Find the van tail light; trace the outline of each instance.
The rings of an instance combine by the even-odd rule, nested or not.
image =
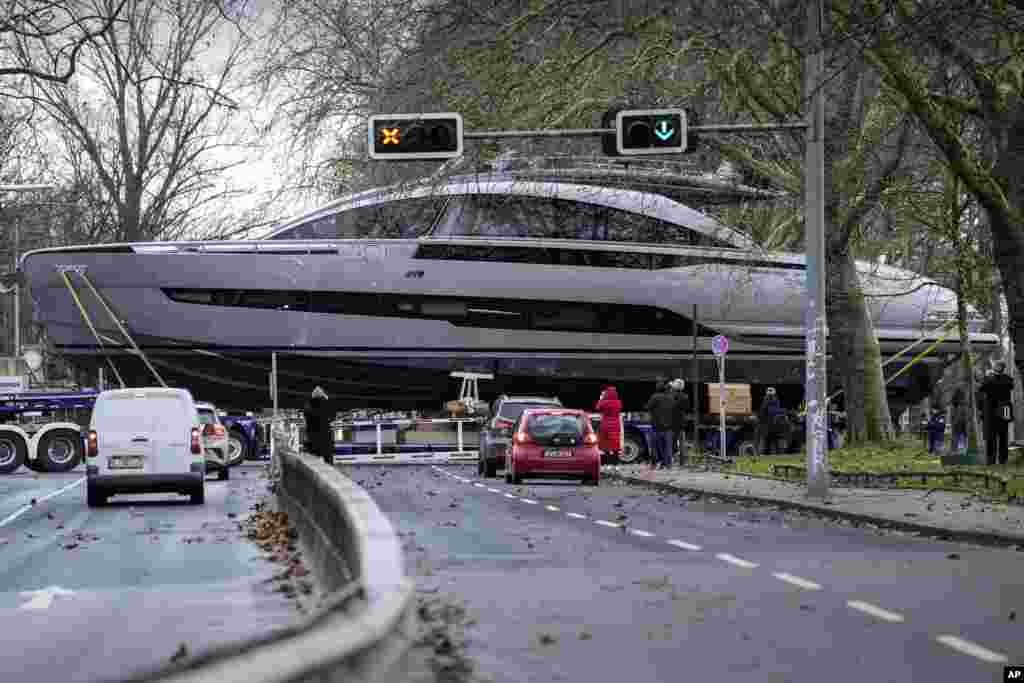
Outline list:
[[[191,428],[191,454],[202,454],[202,447],[200,441],[200,430],[196,427]]]
[[[587,445],[597,445],[598,441],[597,435],[593,432],[587,432],[584,437],[583,442]]]
[[[86,441],[86,453],[88,458],[96,457],[98,454],[98,447],[97,434],[95,430],[89,430]]]

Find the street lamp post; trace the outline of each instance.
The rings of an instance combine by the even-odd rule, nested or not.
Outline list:
[[[16,281],[14,285],[13,320],[13,343],[12,356],[16,358],[21,355],[21,341],[20,334],[21,330],[20,303],[21,292],[20,283]],[[2,184],[0,188],[0,192],[20,192],[43,191],[55,189],[54,185],[38,184]],[[13,256],[14,270],[17,271],[19,265],[20,245],[20,223],[16,218],[13,223]]]

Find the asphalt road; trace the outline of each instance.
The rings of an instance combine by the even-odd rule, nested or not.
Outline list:
[[[266,490],[265,481],[258,479],[261,465],[244,465],[233,470],[229,483],[208,478],[205,505],[191,507],[187,498],[170,494],[113,497],[109,507],[89,510],[84,501],[84,466],[70,473],[36,475],[29,471],[0,478],[0,652],[0,681],[83,682],[119,679],[133,672],[163,665],[184,642],[192,653],[206,645],[259,635],[272,627],[291,622],[298,616],[295,604],[263,582],[277,570],[236,526]]]
[[[500,479],[480,481],[473,466],[351,466],[340,468],[367,488],[403,536],[409,568],[425,593],[457,596],[474,619],[466,651],[481,679],[512,682],[565,680],[692,681],[756,680],[762,682],[791,681],[1001,681],[1003,662],[1024,664],[1024,552],[937,542],[908,535],[855,528],[774,509],[689,499],[605,480],[596,489],[552,481],[510,486]]]

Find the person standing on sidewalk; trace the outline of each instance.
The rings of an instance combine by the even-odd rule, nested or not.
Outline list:
[[[326,464],[334,465],[334,442],[331,423],[334,419],[336,412],[326,393],[321,387],[317,386],[313,391],[304,411],[308,446],[314,455],[323,459]]]
[[[984,398],[984,415],[987,464],[1006,464],[1008,460],[1008,425],[1013,419],[1012,401],[1013,381],[1005,371],[1006,367],[1005,362],[1000,361],[995,364],[993,373],[986,378],[979,390]]]
[[[758,415],[763,444],[760,452],[764,455],[777,454],[782,454],[785,449],[780,443],[784,435],[787,421],[785,410],[781,404],[774,387],[769,387],[763,400]]]
[[[673,454],[677,456],[681,466],[687,459],[687,447],[685,437],[685,422],[689,409],[689,400],[685,390],[685,381],[679,377],[670,383],[671,392],[676,402],[673,414],[672,427],[673,434],[672,439]]]
[[[621,452],[621,438],[620,421],[622,405],[614,386],[607,386],[595,406],[595,411],[601,414],[601,419],[598,432],[599,450],[608,454],[613,458],[617,459]]]
[[[945,437],[946,423],[945,417],[942,410],[937,407],[933,409],[931,417],[928,422],[926,428],[928,435],[928,452],[932,454],[941,452]]]
[[[645,408],[651,415],[652,424],[654,431],[655,461],[652,466],[657,469],[668,469],[671,465],[671,444],[673,424],[673,415],[675,411],[676,399],[667,389],[667,382],[662,380],[658,383],[656,392],[649,399]]]

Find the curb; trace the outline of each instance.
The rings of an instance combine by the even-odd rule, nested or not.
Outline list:
[[[1018,536],[961,530],[955,530],[941,527],[834,509],[830,506],[784,500],[748,494],[725,493],[698,487],[658,482],[615,472],[606,472],[602,475],[629,483],[659,490],[669,493],[685,493],[716,497],[726,501],[745,501],[817,514],[826,517],[872,524],[880,528],[901,530],[915,532],[923,536],[936,538],[940,540],[963,541],[979,544],[1003,547],[1012,546],[1024,546],[1024,533]]]
[[[415,583],[405,575],[403,554],[396,531],[366,491],[338,471],[315,458],[289,451],[283,438],[277,442],[277,452],[270,468],[278,474],[277,501],[295,526],[313,572],[325,595],[315,613],[302,621],[253,638],[203,649],[191,658],[119,679],[127,683],[318,683],[329,680],[368,681],[395,675],[417,637],[418,621],[415,611]]]

